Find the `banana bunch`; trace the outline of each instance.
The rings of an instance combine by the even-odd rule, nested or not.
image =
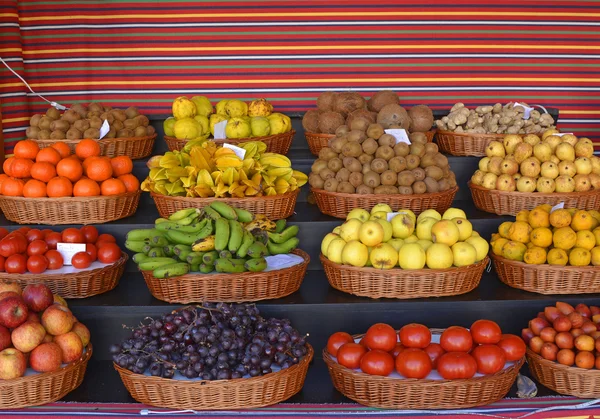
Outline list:
[[[149,175],[141,184],[142,190],[170,196],[201,197],[213,197],[222,198],[233,197],[272,196],[294,191],[307,183],[307,175],[291,168],[291,161],[286,156],[274,153],[267,153],[265,143],[258,141],[249,141],[238,145],[245,150],[244,159],[240,158],[232,149],[218,146],[213,141],[198,139],[189,142],[182,151],[170,151],[161,156],[154,156],[148,161]]]
[[[261,214],[255,216],[251,212],[230,206],[223,202],[216,201],[201,209],[190,208],[175,212],[168,219],[160,218],[156,220],[154,228],[133,230],[128,233],[125,244],[126,248],[135,253],[132,260],[137,263],[140,270],[147,271],[151,270],[155,278],[166,278],[184,275],[190,272],[210,273],[214,271],[221,273],[262,272],[268,266],[264,256],[289,253],[300,244],[297,238],[298,226],[286,226],[285,219],[274,222]]]

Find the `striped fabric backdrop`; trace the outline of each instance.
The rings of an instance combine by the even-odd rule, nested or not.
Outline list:
[[[247,100],[263,96],[274,102],[279,111],[298,114],[313,106],[316,96],[324,90],[355,90],[367,95],[384,88],[399,91],[403,105],[422,103],[445,110],[458,101],[473,105],[518,100],[560,108],[562,129],[591,137],[600,145],[600,1],[508,0],[499,3],[467,0],[440,0],[432,2],[402,0],[370,2],[347,0],[244,1],[177,0],[3,0],[0,4],[0,56],[28,80],[34,90],[64,105],[95,100],[118,106],[137,105],[149,114],[167,115],[174,96],[204,94],[215,100],[233,97]],[[29,116],[46,108],[46,103],[29,93],[21,82],[0,65],[0,95],[8,153],[15,141],[23,138]]]

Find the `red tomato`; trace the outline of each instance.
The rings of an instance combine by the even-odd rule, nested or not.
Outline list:
[[[29,243],[29,244],[27,248],[27,253],[29,256],[38,255],[44,255],[49,249],[49,247],[47,243],[43,240],[34,240]]]
[[[504,351],[507,361],[516,361],[520,359],[525,355],[526,351],[526,346],[522,339],[516,335],[510,334],[504,334],[501,338],[497,345]]]
[[[401,343],[397,343],[395,347],[390,353],[395,359],[398,355],[400,353],[406,349]]]
[[[92,259],[92,262],[97,260],[97,249],[95,245],[91,243],[86,243],[86,253],[88,253]]]
[[[82,234],[83,232],[84,238],[86,243],[95,243],[98,239],[99,233],[96,227],[92,226],[83,226],[81,229]]]
[[[27,260],[27,270],[32,273],[37,274],[43,273],[47,270],[49,263],[47,258],[42,255],[39,254],[30,256]]]
[[[396,331],[390,326],[383,323],[377,323],[370,327],[364,337],[364,340],[367,347],[372,350],[377,349],[388,352],[394,349],[397,342]]]
[[[80,229],[74,228],[66,228],[66,229],[62,231],[62,242],[67,243],[85,243],[85,239],[83,234]]]
[[[18,231],[19,232],[25,236],[31,229],[32,228],[28,227],[23,226],[14,231]]]
[[[399,338],[401,343],[406,347],[415,348],[419,348],[423,349],[429,345],[431,341],[431,333],[429,329],[425,326],[421,324],[412,323],[404,326],[400,329],[399,334]]]
[[[49,262],[48,269],[53,270],[59,269],[63,267],[64,263],[64,261],[62,255],[56,250],[51,249],[47,251],[45,255]]]
[[[439,374],[445,379],[464,379],[473,377],[477,370],[477,362],[471,355],[463,352],[450,352],[443,355],[438,359],[437,368]]]
[[[437,343],[430,343],[424,350],[429,356],[432,362],[433,368],[437,368],[437,362],[440,356],[444,354],[445,352],[441,345]]]
[[[61,233],[56,232],[52,232],[52,233],[47,234],[44,239],[48,245],[49,249],[56,249],[57,247],[57,243],[62,242],[62,237]]]
[[[440,344],[446,352],[467,352],[471,350],[473,345],[473,340],[470,332],[465,328],[458,326],[451,326],[442,333],[440,340]]]
[[[5,264],[5,269],[7,273],[17,273],[24,274],[27,270],[27,258],[22,254],[13,254],[6,259]]]
[[[0,255],[6,257],[6,258],[14,254],[21,254],[26,252],[28,243],[26,237],[21,232],[17,231],[13,231],[2,239],[0,242]]]
[[[9,234],[8,230],[6,228],[2,227],[0,227],[0,239],[4,238],[5,236]]]
[[[354,342],[354,341],[351,335],[345,332],[336,332],[329,337],[327,344],[327,349],[329,353],[333,356],[337,356],[338,348],[347,343]]]
[[[121,256],[121,250],[117,244],[113,243],[106,243],[99,248],[97,252],[97,256],[98,260],[102,263],[113,263],[117,261]]]
[[[0,272],[4,272],[5,270],[5,258],[2,256],[0,256]]]
[[[492,321],[488,320],[476,320],[472,325],[470,329],[473,340],[478,344],[494,344],[498,343],[501,338],[502,334],[501,329],[498,324]]]
[[[394,369],[394,359],[389,353],[379,350],[373,350],[368,352],[361,358],[360,365],[361,370],[367,374],[381,376],[388,376]]]
[[[79,252],[72,256],[71,262],[72,266],[77,269],[83,269],[87,268],[91,265],[92,261],[92,259],[90,255],[86,252]]]
[[[49,229],[44,229],[40,231],[43,233],[44,237],[45,240],[45,237],[49,234],[54,232],[53,230]]]
[[[421,349],[413,348],[408,348],[401,352],[396,359],[395,366],[398,373],[407,378],[423,379],[430,373],[433,367],[429,355]]]
[[[355,343],[347,343],[339,347],[337,354],[337,359],[339,364],[348,368],[352,369],[356,369],[360,367],[360,363],[361,359],[368,350],[365,346]]]
[[[105,242],[109,242],[116,243],[116,241],[115,237],[110,234],[100,234],[97,239],[97,243],[96,243],[97,247],[99,247],[98,244],[97,244],[98,242],[102,241]]]
[[[36,229],[32,229],[27,232],[26,237],[29,243],[30,243],[35,240],[43,240],[44,236],[44,233],[40,230]]]
[[[476,360],[479,374],[493,374],[501,370],[504,366],[506,362],[506,357],[503,350],[496,345],[490,344],[484,344],[477,347],[472,351],[472,355]]]

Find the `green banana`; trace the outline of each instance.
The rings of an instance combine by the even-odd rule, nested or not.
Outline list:
[[[247,255],[251,257],[252,258],[258,258],[266,256],[268,254],[268,250],[267,248],[263,243],[259,242],[254,242],[248,249]]]
[[[263,230],[253,230],[251,232],[254,238],[254,242],[259,242],[265,245],[268,243],[269,239],[268,232]]]
[[[175,259],[167,257],[161,257],[159,258],[150,258],[138,264],[139,269],[144,271],[157,269],[157,268],[168,265],[178,263]]]
[[[191,252],[192,250],[191,246],[179,244],[173,247],[173,252],[178,258],[181,252]]]
[[[285,220],[287,219],[281,219],[276,222],[275,234],[276,233],[280,233],[285,229],[287,221]]]
[[[210,235],[206,237],[198,240],[192,245],[192,250],[200,252],[204,251],[204,252],[208,251],[215,250],[215,235]]]
[[[228,220],[224,218],[221,218],[215,221],[215,248],[218,252],[224,250],[227,246],[229,240],[230,232],[229,224]]]
[[[162,257],[166,256],[164,253],[163,248],[161,247],[154,247],[148,252],[147,256],[151,258]]]
[[[133,252],[140,253],[145,253],[144,248],[147,243],[143,241],[139,241],[127,240],[125,242],[125,248]]]
[[[285,254],[289,253],[297,247],[299,243],[299,239],[297,237],[293,237],[283,243],[279,244],[271,242],[269,242],[267,246],[269,251],[272,254],[270,255]]]
[[[260,257],[262,258],[257,258],[246,260],[244,266],[248,271],[255,272],[259,272],[264,271],[267,267],[267,263],[265,257]]]
[[[221,215],[219,213],[209,206],[207,206],[203,208],[203,210],[204,214],[209,218],[215,221],[220,218],[221,218]]]
[[[229,259],[233,258],[233,256],[231,252],[227,250],[222,250],[224,251],[219,252],[219,257],[225,259]]]
[[[199,272],[200,268],[200,265],[198,264],[191,264],[190,267],[189,271],[192,272]]]
[[[244,260],[234,259],[230,259],[218,258],[215,263],[215,271],[222,273],[240,273],[246,270],[244,266]]]
[[[196,233],[201,231],[209,220],[205,220],[199,221],[189,225],[182,225],[175,223],[177,222],[168,221],[157,225],[155,228],[164,233],[165,233],[169,230],[174,230],[187,233]]]
[[[185,209],[179,210],[170,215],[168,218],[171,221],[178,221],[188,217],[194,214],[197,214],[197,209],[195,208],[189,208]]]
[[[141,262],[149,259],[149,258],[146,254],[139,252],[141,253],[136,253],[132,256],[132,260],[136,263],[141,263]]]
[[[173,277],[180,276],[184,275],[188,273],[190,268],[190,265],[186,263],[175,263],[170,265],[164,266],[153,270],[153,276],[160,279]]]
[[[237,215],[237,220],[242,223],[246,223],[250,222],[254,219],[254,215],[251,212],[244,209],[233,207],[233,208]]]
[[[136,229],[128,232],[126,236],[126,240],[135,241],[149,241],[154,236],[161,233],[156,229]]]
[[[193,215],[186,217],[180,220],[176,221],[177,225],[183,226],[187,226],[192,224],[197,221],[197,214],[193,214]]]
[[[237,254],[238,258],[242,258],[246,257],[248,249],[254,242],[254,238],[252,234],[248,231],[244,229],[242,243],[238,249]]]
[[[165,222],[168,222],[169,220],[165,218],[159,218],[155,220],[155,225],[158,225]]]
[[[206,222],[203,227],[199,230],[196,236],[198,239],[202,239],[207,237],[212,234],[213,234],[214,230],[213,220],[209,219],[205,219],[202,221],[206,221]]]
[[[269,232],[268,234],[270,241],[275,242],[273,243],[279,244],[283,243],[292,238],[296,236],[300,228],[296,225],[292,225],[287,228],[280,233],[273,233]]]
[[[151,243],[154,246],[161,246],[159,247],[165,246],[169,244],[169,240],[165,237],[162,235],[158,235],[153,237],[152,236]]]
[[[167,234],[168,239],[172,242],[179,244],[184,244],[190,246],[196,241],[198,240],[198,233],[187,233],[175,230],[168,230],[166,234]]]
[[[142,248],[142,252],[146,254],[148,254],[153,247],[151,244],[146,243]]]
[[[204,252],[191,252],[187,254],[186,261],[192,265],[198,265],[202,263],[203,261]]]
[[[230,235],[228,245],[228,250],[235,254],[241,245],[242,243],[244,230],[242,226],[238,221],[234,220],[230,220],[229,223],[230,231]]]
[[[238,217],[237,214],[233,208],[227,204],[221,201],[213,201],[210,205],[210,207],[216,211],[223,217],[229,220],[237,220]]]
[[[214,265],[208,264],[204,264],[204,263],[200,265],[199,270],[200,272],[205,274],[210,273],[214,271]]]
[[[163,251],[165,254],[165,256],[169,256],[170,257],[174,255],[174,249],[175,245],[171,244],[169,244],[163,247]]]
[[[210,265],[214,265],[215,261],[219,258],[219,255],[217,251],[213,250],[205,253],[202,259],[204,264]]]
[[[191,252],[192,251],[182,250],[178,255],[179,260],[183,262],[187,262],[187,257]]]

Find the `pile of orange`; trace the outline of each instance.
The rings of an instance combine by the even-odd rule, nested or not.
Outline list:
[[[14,155],[5,160],[3,166],[4,174],[0,174],[0,194],[7,196],[20,196],[33,198],[46,197],[81,197],[118,195],[139,190],[139,181],[131,172],[133,168],[133,161],[128,156],[121,156],[112,158],[100,156],[101,152],[98,142],[91,139],[85,139],[78,142],[73,155],[67,143],[58,142],[49,147],[40,149],[36,141],[26,140],[18,142],[14,148]]]

